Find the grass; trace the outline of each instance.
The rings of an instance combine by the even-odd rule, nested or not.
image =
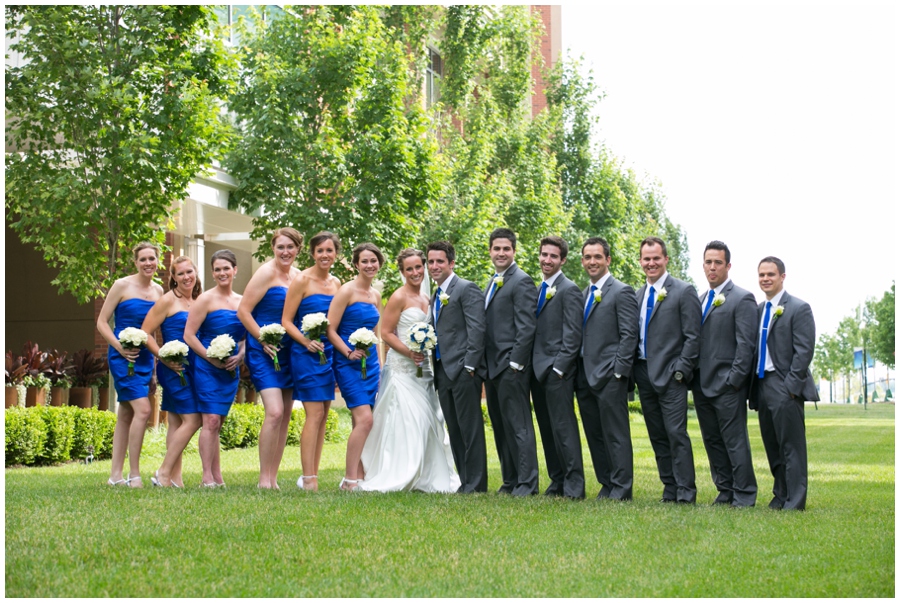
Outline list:
[[[584,446],[589,500],[577,502],[539,496],[524,500],[498,495],[499,467],[488,431],[490,493],[481,495],[341,493],[336,490],[342,472],[345,444],[325,444],[318,495],[300,491],[293,484],[301,472],[299,448],[288,447],[281,470],[282,492],[257,491],[257,448],[222,452],[226,491],[104,488],[110,461],[5,471],[7,597],[208,596],[348,597],[352,596],[537,597],[658,597],[662,596],[787,597],[894,597],[894,405],[807,407],[810,484],[807,512],[774,512],[767,509],[772,487],[755,413],[750,413],[751,442],[760,490],[759,507],[740,510],[708,506],[715,494],[695,417],[690,423],[699,491],[697,506],[660,505],[661,486],[641,416],[631,416],[635,453],[635,501],[628,503],[592,500],[599,490]],[[161,446],[150,441],[143,469],[146,482],[161,458]],[[185,484],[199,484],[199,458],[193,453],[185,461]]]

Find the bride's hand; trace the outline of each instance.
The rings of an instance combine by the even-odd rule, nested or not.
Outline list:
[[[425,359],[425,355],[421,353],[417,352],[412,352],[410,357],[417,366],[423,363]]]

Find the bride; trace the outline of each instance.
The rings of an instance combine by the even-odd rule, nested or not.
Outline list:
[[[433,384],[433,376],[426,356],[410,350],[404,342],[411,324],[426,321],[429,298],[419,290],[425,276],[425,258],[423,252],[407,248],[397,257],[397,263],[406,283],[393,293],[382,314],[382,340],[390,347],[381,377],[380,388],[373,416],[373,426],[361,453],[366,478],[358,486],[360,490],[381,491],[417,490],[428,492],[455,492],[461,483],[455,471],[449,445],[445,444],[445,433],[438,400]],[[423,367],[423,378],[415,376],[418,365]]]

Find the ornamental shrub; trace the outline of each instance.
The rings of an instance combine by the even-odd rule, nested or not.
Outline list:
[[[326,420],[326,426],[325,441],[334,442],[338,441],[340,436],[339,427],[339,414],[333,409],[329,409]]]
[[[47,431],[46,426],[37,407],[27,409],[16,407],[5,409],[5,462],[7,466],[19,464],[29,465],[34,463],[36,457],[42,454],[47,437]]]
[[[93,445],[93,454],[96,459],[111,458],[112,443],[116,421],[116,415],[110,412],[98,410],[94,408],[84,409],[71,407],[76,411],[74,417],[75,423],[73,443],[70,455],[75,459],[83,459],[89,455],[88,447]]]
[[[238,410],[242,405],[233,405],[229,414],[224,420],[220,432],[220,444],[222,449],[225,450],[241,446],[246,434],[248,425],[244,414]]]
[[[302,408],[294,408],[291,414],[291,418],[287,436],[286,445],[299,446],[303,426],[305,423],[305,410]]]
[[[51,464],[69,461],[74,438],[75,424],[75,407],[51,407],[40,407],[39,414],[46,427],[47,438],[42,452],[34,460],[39,464]]]

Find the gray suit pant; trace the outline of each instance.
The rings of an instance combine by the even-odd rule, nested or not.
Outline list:
[[[434,362],[435,381],[442,410],[447,426],[453,457],[461,483],[457,491],[463,493],[486,492],[488,480],[484,420],[481,407],[481,397],[482,381],[477,375],[471,376],[464,370],[456,381],[450,380],[445,371],[441,361]]]
[[[808,484],[807,446],[805,432],[804,401],[798,398],[792,399],[781,378],[774,372],[767,372],[765,378],[758,381],[759,415],[760,429],[770,468],[774,478],[773,503],[786,509],[805,510]]]
[[[516,371],[511,368],[507,368],[494,378],[485,381],[485,386],[488,412],[491,420],[500,463],[503,482],[499,492],[522,496],[538,494],[539,477],[534,427],[529,396],[529,380],[530,366],[521,371]]]
[[[601,488],[598,498],[608,498],[618,500],[631,500],[633,496],[633,483],[634,479],[633,454],[627,398],[627,380],[611,379],[599,390],[590,387],[586,379],[579,379],[578,400],[580,413],[596,476]]]
[[[542,382],[531,372],[531,392],[535,413],[540,431],[547,469],[551,482],[545,493],[565,496],[572,498],[583,498],[585,494],[584,474],[580,435],[574,409],[574,372],[561,378],[552,368]]]
[[[745,390],[735,391],[731,388],[721,395],[708,399],[697,387],[694,391],[694,402],[705,448],[709,459],[711,476],[720,494],[716,501],[731,503],[736,506],[754,506],[757,498],[757,484],[753,468],[747,426],[747,408]]]
[[[690,503],[696,502],[695,474],[691,442],[687,432],[687,384],[676,382],[673,376],[664,393],[660,394],[654,389],[650,380],[646,362],[637,360],[634,367],[634,375],[639,391],[641,405],[651,444],[655,454],[660,479],[664,485],[663,500]]]

